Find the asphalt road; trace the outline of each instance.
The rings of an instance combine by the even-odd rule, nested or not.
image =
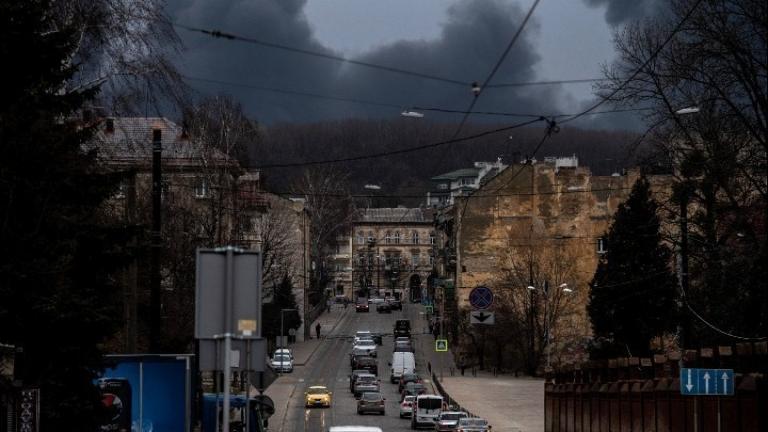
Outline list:
[[[420,305],[405,304],[403,312],[397,311],[390,314],[378,314],[374,309],[368,313],[349,313],[342,320],[330,336],[328,335],[306,368],[297,368],[295,372],[298,386],[289,403],[286,424],[291,432],[326,432],[330,426],[354,425],[380,426],[384,432],[410,431],[409,419],[399,419],[399,397],[396,384],[389,383],[389,368],[387,363],[391,360],[393,345],[392,332],[395,320],[399,318],[407,318],[411,320],[414,334],[422,331],[423,320],[419,319]],[[352,337],[357,330],[366,330],[390,335],[383,338],[383,344],[378,347],[378,365],[382,391],[386,399],[386,416],[374,414],[358,415],[356,411],[356,401],[349,389],[349,353],[352,347]],[[305,408],[303,402],[306,388],[313,385],[323,385],[329,387],[333,393],[333,402],[331,408]],[[423,347],[431,347],[432,339],[431,335],[414,335],[416,349],[417,372],[426,377],[426,367],[421,354]]]

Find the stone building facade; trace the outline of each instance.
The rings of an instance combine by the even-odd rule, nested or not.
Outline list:
[[[437,268],[442,290],[446,291],[454,311],[452,319],[459,320],[463,312],[470,309],[469,294],[474,287],[483,286],[491,288],[499,301],[524,316],[529,313],[531,305],[541,304],[536,296],[563,313],[559,316],[550,311],[547,324],[554,350],[559,355],[566,350],[572,355],[578,354],[578,347],[591,333],[586,307],[589,290],[588,284],[606,247],[603,238],[610,226],[614,212],[626,200],[640,172],[634,170],[624,175],[593,176],[588,167],[557,164],[553,158],[538,162],[511,165],[469,196],[458,197],[454,206],[444,209],[435,218],[439,234],[439,243]],[[666,176],[653,176],[648,178],[659,201],[665,201],[669,199],[671,179]],[[454,332],[460,334],[463,322],[453,323]]]
[[[334,258],[334,280],[338,282],[336,286],[336,294],[352,299],[360,297],[390,295],[413,300],[420,299],[424,293],[434,265],[434,248],[436,239],[433,223],[433,213],[432,209],[410,208],[366,208],[358,210],[348,236],[338,237],[337,242],[338,246]]]

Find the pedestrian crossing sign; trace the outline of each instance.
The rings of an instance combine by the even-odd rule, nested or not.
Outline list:
[[[437,339],[435,343],[435,351],[438,352],[447,352],[448,350],[448,341],[445,339]]]
[[[431,305],[427,305],[425,308],[427,314],[432,314],[433,312],[433,306]]]

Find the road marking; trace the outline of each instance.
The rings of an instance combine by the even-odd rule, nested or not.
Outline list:
[[[298,378],[298,382],[304,382],[305,381],[304,378],[300,378],[299,380]]]

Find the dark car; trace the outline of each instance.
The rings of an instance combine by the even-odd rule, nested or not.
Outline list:
[[[390,300],[389,305],[390,303],[390,308],[391,310],[395,310],[402,311],[402,303],[400,300],[392,299],[394,300]]]
[[[400,319],[395,322],[394,330],[393,333],[395,337],[410,337],[411,333],[411,325],[410,320],[406,319]]]
[[[377,345],[382,345],[382,335],[380,334],[373,333],[372,332],[371,337]]]
[[[410,341],[405,341],[407,342],[396,342],[394,348],[393,352],[414,352],[414,349]]]
[[[421,383],[423,382],[420,376],[414,373],[404,373],[400,378],[398,385],[398,392],[401,393],[407,383],[413,382],[417,383]]]
[[[390,303],[383,302],[385,303],[379,303],[376,307],[377,312],[380,313],[391,313],[391,308],[389,304]]]
[[[417,396],[422,394],[426,394],[427,390],[426,386],[423,383],[411,382],[406,384],[401,392],[401,402],[406,396],[411,395]]]
[[[355,382],[360,375],[363,374],[367,374],[371,373],[367,370],[363,369],[357,369],[352,371],[352,372],[349,376],[349,382],[350,392],[354,392],[354,386]]]
[[[378,375],[378,366],[377,361],[375,358],[367,356],[353,356],[353,370],[364,369],[370,372],[371,374]]]
[[[363,392],[357,403],[357,413],[362,414],[366,412],[375,412],[385,416],[385,402],[386,400],[380,392]]]
[[[369,307],[368,303],[357,303],[356,306],[356,311],[357,313],[364,312],[369,312]]]

